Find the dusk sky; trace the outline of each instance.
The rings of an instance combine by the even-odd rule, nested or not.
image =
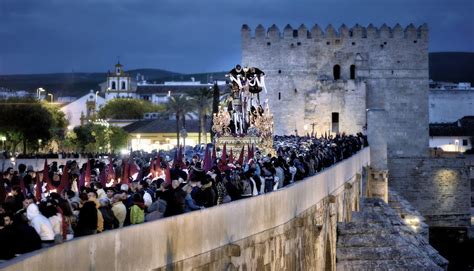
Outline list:
[[[350,27],[357,23],[367,26],[370,22],[379,27],[383,22],[393,27],[398,21],[404,28],[410,23],[417,25],[428,22],[430,30],[430,51],[474,51],[474,0],[277,0],[273,1],[241,0],[237,1],[207,0],[192,1],[174,0],[17,0],[0,0],[0,74],[70,72],[104,72],[112,68],[119,56],[126,69],[145,68],[159,68],[182,73],[220,71],[227,70],[241,60],[240,37],[241,24],[247,23],[253,30],[260,23],[267,27],[275,23],[281,30],[289,22],[295,29],[303,22],[309,29],[316,23],[325,28],[330,22],[337,29],[343,22]]]

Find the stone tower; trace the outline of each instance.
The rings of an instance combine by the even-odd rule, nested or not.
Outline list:
[[[404,29],[398,24],[391,28],[384,24],[379,29],[370,24],[366,27],[356,25],[351,28],[343,25],[336,30],[331,24],[324,29],[316,25],[309,30],[303,25],[294,30],[289,24],[281,32],[275,24],[266,30],[261,24],[252,32],[248,25],[243,25],[241,30],[242,40],[242,66],[256,66],[266,73],[268,94],[262,94],[263,99],[267,99],[275,115],[275,134],[311,134],[314,130],[317,134],[344,132],[349,133],[364,132],[367,126],[367,109],[385,109],[387,119],[375,119],[389,124],[386,132],[389,157],[422,157],[428,155],[428,25],[422,25],[417,28],[411,24]]]

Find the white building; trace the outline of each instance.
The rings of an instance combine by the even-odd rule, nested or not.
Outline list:
[[[17,91],[5,88],[0,87],[0,99],[20,98],[32,97],[31,93],[28,92],[24,90],[21,90]]]
[[[68,121],[71,128],[81,125],[81,117],[88,117],[96,113],[106,102],[104,98],[98,95],[98,93],[91,90],[91,92],[81,97],[76,100],[61,107],[61,111],[65,114],[66,118]]]
[[[108,73],[106,82],[100,84],[101,91],[105,96],[105,100],[107,101],[111,100],[115,98],[138,98],[136,94],[137,89],[137,85],[136,81],[132,80],[132,77],[124,71],[123,66],[119,62],[115,66],[114,72],[110,72]]]
[[[450,123],[440,123],[430,124],[430,139],[429,143],[431,148],[440,148],[446,152],[464,152],[472,148],[474,142],[472,142],[474,135],[474,116],[466,116],[454,122]]]
[[[146,81],[143,75],[137,75],[136,81],[129,74],[125,73],[123,65],[116,63],[114,73],[108,73],[107,80],[100,84],[101,91],[104,95],[107,102],[115,98],[129,98],[146,100],[156,104],[166,103],[171,95],[179,95],[188,93],[203,88],[212,88],[214,84],[212,83],[202,83],[191,78],[191,81],[166,81],[163,83],[150,83]],[[227,81],[215,81],[222,91],[224,91],[227,85]]]
[[[444,83],[446,84],[439,84],[433,85],[429,92],[429,117],[430,123],[449,123],[454,122],[466,116],[474,116],[474,88],[470,87],[470,83],[460,83],[455,85]]]

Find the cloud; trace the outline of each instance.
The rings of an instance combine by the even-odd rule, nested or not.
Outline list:
[[[205,0],[198,1],[172,0],[148,1],[140,0],[41,0],[2,0],[0,4],[0,74],[81,71],[105,71],[111,68],[119,55],[128,69],[141,67],[160,68],[181,72],[202,72],[228,69],[240,60],[240,27],[245,22],[253,28],[260,23],[268,27],[275,22],[281,30],[288,22],[297,28],[302,22],[309,28],[315,23],[325,26],[331,22],[336,28],[343,23],[350,26],[356,23],[380,25],[385,22],[391,25],[398,23],[406,25],[412,22],[416,24],[427,22],[430,26],[430,50],[435,51],[474,51],[474,26],[470,14],[474,8],[474,1],[468,0],[295,0],[258,1],[244,0],[235,1]]]

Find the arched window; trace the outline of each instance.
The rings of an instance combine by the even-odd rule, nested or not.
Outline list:
[[[116,83],[117,82],[113,81],[111,86],[112,87],[110,88],[115,90],[116,88]]]
[[[278,95],[278,100],[281,100],[281,92],[279,92]]]
[[[350,79],[355,79],[356,73],[356,67],[355,65],[351,65],[350,68]]]
[[[124,82],[122,82],[121,87],[121,89],[126,89],[126,83]]]
[[[340,71],[341,73],[340,66],[338,65],[334,65],[333,70],[333,74],[334,80],[339,80],[340,78]]]

